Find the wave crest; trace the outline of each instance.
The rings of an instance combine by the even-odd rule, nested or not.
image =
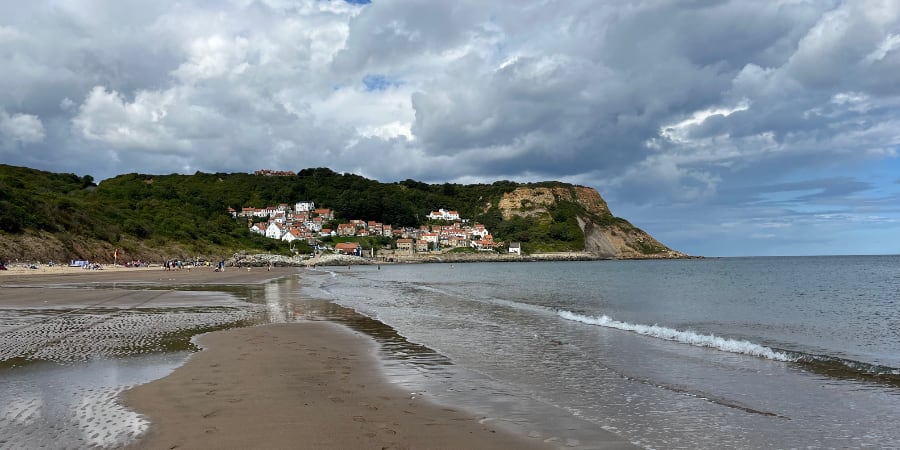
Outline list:
[[[564,319],[583,323],[632,332],[643,335],[688,344],[694,346],[711,348],[732,353],[744,354],[779,361],[791,362],[797,359],[786,354],[749,341],[724,338],[713,335],[701,334],[690,331],[684,331],[656,325],[633,324],[615,320],[605,315],[599,316],[587,316],[560,309],[557,314]]]

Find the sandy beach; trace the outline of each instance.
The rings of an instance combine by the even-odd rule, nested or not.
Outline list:
[[[0,284],[36,284],[80,283],[93,282],[150,282],[184,284],[257,284],[272,279],[296,273],[298,269],[289,267],[276,267],[269,270],[263,267],[248,268],[228,268],[223,272],[215,272],[214,267],[200,267],[191,269],[171,270],[167,271],[160,266],[135,268],[122,266],[104,265],[101,270],[88,270],[77,267],[56,265],[52,266],[42,265],[33,270],[23,265],[13,265],[0,272]]]
[[[477,417],[436,405],[387,383],[379,376],[374,342],[369,338],[331,322],[309,322],[296,324],[276,324],[222,331],[201,336],[198,343],[205,349],[168,377],[130,390],[125,395],[126,403],[148,416],[153,424],[148,435],[133,447],[141,449],[206,448],[463,449],[556,448],[550,444],[499,430],[489,418]]]
[[[524,431],[501,428],[509,425],[489,417],[479,417],[432,403],[418,393],[408,392],[388,382],[380,370],[376,343],[371,337],[333,322],[310,321],[295,323],[262,325],[208,333],[196,339],[202,349],[168,376],[125,392],[122,397],[127,407],[150,419],[150,430],[131,446],[140,449],[205,448],[322,448],[368,449],[469,448],[477,449],[558,448],[562,443],[529,438]],[[255,284],[298,273],[296,268],[257,268],[214,272],[212,267],[168,272],[160,268],[106,268],[94,271],[59,266],[1,271],[0,304],[9,307],[38,303],[63,304],[102,302],[121,294],[114,290],[51,289],[55,286],[90,283],[157,283],[167,285]],[[142,301],[143,291],[136,291],[114,299],[117,304]]]

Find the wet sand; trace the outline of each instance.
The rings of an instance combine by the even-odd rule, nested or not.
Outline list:
[[[392,448],[397,449],[440,448],[505,449],[554,448],[558,446],[497,426],[509,424],[432,404],[426,398],[389,383],[380,368],[375,341],[370,337],[333,322],[312,321],[288,324],[274,324],[218,331],[200,336],[197,341],[204,350],[193,355],[188,362],[164,378],[126,391],[122,396],[127,406],[151,420],[149,432],[131,445],[138,449],[204,448]],[[155,268],[121,268],[93,271],[64,267],[56,268],[3,271],[0,280],[0,307],[69,305],[102,302],[126,307],[149,294],[142,291],[101,290],[54,289],[59,286],[98,283],[151,283],[163,285],[212,285],[255,284],[298,273],[298,268],[276,268],[230,269],[215,273],[212,268],[172,271]]]
[[[130,390],[124,396],[129,405],[148,416],[152,424],[147,437],[133,447],[138,449],[214,448],[469,449],[556,448],[550,444],[498,429],[490,419],[470,415],[430,403],[415,393],[406,392],[386,382],[379,372],[375,343],[370,338],[332,322],[307,322],[291,324],[277,324],[221,331],[201,336],[198,342],[205,349],[168,377]]]
[[[205,267],[167,271],[159,267],[128,268],[123,266],[116,267],[109,265],[100,270],[87,270],[75,267],[61,266],[43,266],[37,269],[30,269],[15,267],[0,272],[0,285],[50,285],[55,284],[119,282],[145,282],[167,284],[257,284],[272,279],[297,273],[300,269],[287,267],[267,269],[257,267],[249,270],[245,268],[228,268],[223,272],[217,272],[211,267]]]

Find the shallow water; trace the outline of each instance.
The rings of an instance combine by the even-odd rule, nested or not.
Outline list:
[[[20,449],[33,448],[116,448],[139,437],[150,425],[144,418],[119,404],[118,395],[130,387],[164,377],[188,357],[188,351],[147,355],[131,358],[97,359],[70,364],[37,362],[21,367],[3,369],[0,400],[0,448]]]
[[[140,435],[147,422],[117,404],[117,396],[127,387],[164,376],[184,361],[192,347],[190,337],[207,330],[259,323],[330,319],[372,336],[380,343],[388,379],[416,396],[425,396],[528,435],[572,448],[593,448],[604,444],[600,430],[611,431],[644,448],[900,448],[900,392],[892,377],[900,359],[898,299],[900,279],[883,267],[884,259],[847,259],[801,262],[790,259],[769,259],[693,261],[506,264],[407,265],[318,270],[253,287],[186,287],[95,285],[89,289],[129,291],[105,303],[0,308],[0,448],[116,448]],[[841,273],[836,266],[849,267],[854,274]]]
[[[693,261],[422,265],[332,271],[317,278],[309,294],[325,297],[384,322],[410,341],[429,347],[454,362],[453,370],[475,372],[501,386],[523,405],[535,399],[650,448],[900,448],[900,392],[897,381],[900,353],[900,311],[894,303],[900,293],[899,257],[863,257],[859,258],[760,258]],[[565,433],[528,408],[521,411],[523,419],[561,435]],[[478,404],[478,397],[455,391],[438,394],[454,402]],[[480,387],[481,380],[474,376],[465,381]]]
[[[117,448],[139,436],[149,425],[143,417],[119,404],[118,395],[127,388],[163,377],[179,366],[196,347],[190,341],[194,335],[209,331],[265,321],[265,306],[252,302],[262,296],[262,287],[206,287],[206,291],[190,286],[171,287],[115,284],[89,285],[60,285],[46,288],[5,287],[14,299],[16,292],[43,299],[39,301],[21,301],[0,307],[0,448]]]

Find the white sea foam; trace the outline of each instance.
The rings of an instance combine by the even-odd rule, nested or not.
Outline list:
[[[633,324],[615,320],[605,315],[597,317],[578,314],[568,311],[562,310],[557,313],[562,318],[583,323],[632,332],[643,335],[687,344],[700,347],[706,347],[728,352],[743,354],[779,361],[792,361],[796,359],[784,353],[776,351],[770,348],[744,340],[737,340],[724,338],[713,335],[701,334],[691,331],[684,331],[656,325]]]

